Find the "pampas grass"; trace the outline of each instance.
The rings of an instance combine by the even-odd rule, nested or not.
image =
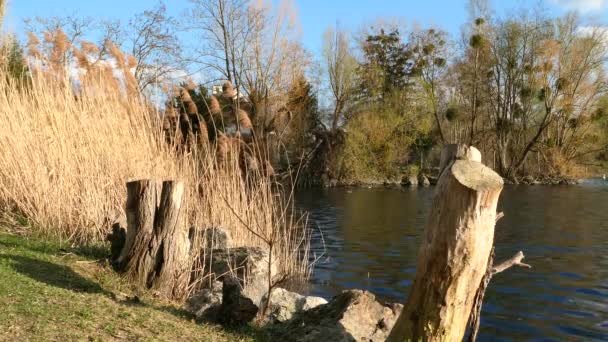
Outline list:
[[[246,111],[239,109],[237,113],[238,113],[238,123],[240,128],[243,129],[253,129],[253,125]]]
[[[225,99],[229,100],[233,99],[236,95],[235,91],[231,82],[229,81],[227,81],[223,83],[222,88],[222,97]]]
[[[42,54],[39,48],[40,41],[36,35],[29,31],[28,36],[28,40],[26,44],[27,50],[28,55],[33,58],[38,59],[42,58]]]
[[[209,107],[209,111],[213,116],[220,114],[222,112],[220,104],[216,97],[213,94],[210,99]]]
[[[80,43],[82,51],[87,54],[99,54],[100,50],[96,44],[91,42],[82,40]]]

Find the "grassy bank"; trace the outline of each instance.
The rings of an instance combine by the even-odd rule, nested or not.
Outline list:
[[[227,331],[215,326],[195,323],[192,317],[172,303],[158,301],[152,294],[136,291],[100,262],[105,250],[94,248],[75,248],[34,238],[27,238],[0,231],[0,328],[0,340],[10,341],[37,340],[150,340],[253,341],[266,340],[264,333],[251,327],[236,331]]]

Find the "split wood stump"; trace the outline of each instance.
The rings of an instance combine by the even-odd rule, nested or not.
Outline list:
[[[158,291],[165,298],[179,299],[184,296],[188,285],[190,272],[190,243],[182,212],[182,203],[184,188],[183,183],[175,181],[138,180],[127,183],[127,201],[126,205],[127,223],[126,236],[123,247],[118,258],[114,263],[117,269],[126,273],[128,277],[141,286]]]
[[[461,145],[447,145],[441,155],[440,175],[418,257],[416,275],[404,308],[392,330],[388,341],[462,341],[464,336],[469,318],[476,303],[476,295],[487,271],[493,249],[494,229],[497,216],[496,210],[499,197],[503,187],[503,179],[492,170],[481,163],[481,155],[477,149]]]

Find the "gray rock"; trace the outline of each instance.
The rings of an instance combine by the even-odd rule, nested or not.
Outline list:
[[[239,280],[234,277],[225,277],[223,280],[222,295],[222,302],[217,311],[214,319],[220,324],[233,326],[236,325],[243,325],[252,321],[258,313],[258,307],[253,302],[253,301],[242,293],[242,288]]]
[[[229,231],[221,227],[214,227],[203,230],[203,236],[205,243],[205,248],[212,249],[225,249],[231,246],[232,242],[231,235]]]
[[[184,309],[189,312],[195,315],[196,319],[203,319],[207,317],[212,309],[222,304],[222,282],[216,281],[209,287],[201,290],[193,296],[187,299]]]
[[[313,296],[305,296],[304,298],[304,302],[302,306],[302,311],[306,311],[321,305],[326,304],[329,302],[325,299],[321,297]]]
[[[384,186],[392,187],[393,186],[397,186],[401,185],[402,182],[400,180],[396,179],[385,179],[383,183]]]
[[[270,299],[267,315],[270,322],[284,322],[292,318],[296,313],[308,310],[328,302],[324,298],[311,296],[305,296],[279,288],[275,288],[272,292]],[[262,307],[266,303],[268,295],[266,293],[262,300]]]
[[[418,186],[418,179],[416,176],[412,175],[413,176],[408,176],[403,179],[402,184],[408,186],[414,186],[412,187]]]
[[[368,342],[385,341],[403,307],[399,304],[381,305],[370,292],[358,290],[348,290],[335,297],[327,304],[318,306],[312,309],[299,313],[291,320],[279,325],[281,333],[281,341],[300,341],[304,342],[321,341],[364,341]]]
[[[111,247],[109,260],[111,265],[117,270],[121,270],[121,267],[119,258],[123,248],[126,242],[127,230],[127,221],[126,216],[123,212],[118,212],[113,219],[106,219],[107,222],[110,223],[112,229],[111,233],[106,236],[106,240],[110,242]]]
[[[245,287],[244,294],[253,300],[256,305],[260,305],[263,295],[267,293],[268,289],[267,279],[269,270],[269,253],[263,249],[258,247],[235,247],[237,248],[217,249],[213,249],[211,253],[207,255],[207,258],[211,258],[210,271],[216,278],[221,280],[228,276],[235,276],[240,279],[241,285]],[[276,263],[274,259],[270,266],[271,278],[277,274]]]
[[[430,181],[429,180],[425,175],[421,174],[420,176],[419,174],[419,178],[418,180],[419,184],[425,187],[427,187],[431,185]]]
[[[106,236],[106,240],[109,241],[111,246],[110,251],[110,255],[109,259],[112,266],[119,269],[118,261],[121,253],[126,241],[126,226],[123,226],[119,223],[114,223],[112,226],[112,232]]]
[[[530,185],[535,184],[535,178],[529,175],[527,176],[526,176],[522,179],[522,183]]]

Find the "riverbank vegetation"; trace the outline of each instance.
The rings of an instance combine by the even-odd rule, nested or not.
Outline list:
[[[334,95],[335,108],[349,107],[340,120],[347,134],[341,177],[360,179],[368,176],[390,178],[400,165],[414,164],[424,168],[434,164],[424,162],[429,158],[436,163],[437,147],[445,143],[465,143],[480,147],[489,165],[506,178],[515,179],[530,175],[537,177],[552,175],[577,177],[592,172],[593,167],[605,163],[606,142],[605,88],[606,33],[603,28],[583,26],[581,19],[573,14],[554,19],[528,10],[515,11],[516,15],[496,16],[480,7],[471,6],[471,22],[466,24],[460,39],[452,39],[438,28],[403,31],[397,26],[372,29],[353,42],[342,38],[346,33],[332,33],[326,41],[329,69],[334,70],[359,56],[359,62],[349,70],[343,66],[341,72],[354,74],[357,81],[350,83],[343,77],[330,77],[330,83],[345,83],[337,87],[349,88],[348,101]],[[340,50],[348,51],[352,56],[345,56]],[[341,47],[335,49],[335,42],[340,42]]]
[[[267,162],[281,179],[292,179],[302,186],[347,183],[397,182],[414,171],[431,174],[443,143],[465,143],[480,147],[489,165],[507,179],[590,176],[605,171],[608,147],[605,67],[607,34],[602,26],[572,12],[557,18],[544,12],[542,4],[501,13],[492,12],[486,1],[470,1],[469,18],[458,35],[435,27],[408,25],[397,19],[380,19],[357,28],[329,27],[323,36],[319,55],[313,55],[301,44],[296,9],[288,3],[276,7],[239,0],[193,1],[180,18],[171,17],[163,4],[134,17],[127,26],[119,22],[90,20],[76,17],[32,18],[26,25],[33,33],[24,48],[29,67],[60,32],[69,45],[60,61],[73,69],[72,58],[95,66],[99,60],[121,61],[111,52],[122,46],[132,58],[113,68],[125,71],[127,85],[142,94],[157,111],[157,116],[169,116],[181,106],[188,112],[180,97],[171,95],[170,87],[189,83],[187,92],[209,129],[208,136],[213,141],[217,132],[251,129],[258,141],[264,141]],[[229,81],[233,98],[227,103],[218,87]],[[11,50],[21,53],[17,40]]]
[[[231,247],[254,246],[271,249],[276,262],[276,276],[282,279],[306,279],[309,273],[308,236],[300,217],[292,213],[291,189],[280,185],[270,178],[261,145],[222,130],[208,129],[190,95],[197,96],[196,87],[185,84],[167,87],[167,105],[160,110],[145,93],[147,72],[133,73],[139,63],[133,55],[125,53],[110,40],[100,45],[86,41],[77,41],[58,27],[41,35],[30,34],[25,52],[11,39],[6,39],[0,83],[0,205],[4,224],[57,240],[82,245],[102,242],[115,223],[126,229],[125,214],[126,182],[139,179],[173,179],[184,183],[184,205],[181,213],[189,230],[192,275],[187,292],[192,293],[209,281],[205,246],[212,245],[202,232],[207,228],[222,227],[231,234]],[[224,112],[237,112],[242,126],[248,114],[227,94],[222,100],[220,118],[233,119]],[[231,90],[226,86],[223,95]]]

